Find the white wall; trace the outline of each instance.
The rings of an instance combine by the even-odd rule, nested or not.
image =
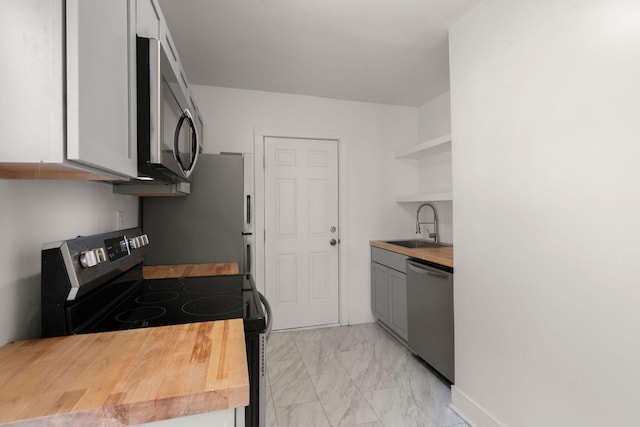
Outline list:
[[[412,162],[416,162],[418,187],[415,192],[429,193],[452,192],[452,153],[450,144],[430,151],[429,155],[419,160]],[[450,92],[447,91],[423,104],[418,110],[418,143],[451,133]],[[453,206],[451,201],[433,202],[438,214],[440,241],[449,243],[453,243]],[[420,204],[409,204],[415,210]],[[429,221],[429,213],[423,219]],[[423,230],[423,237],[427,238],[426,234]]]
[[[501,425],[513,427],[637,425],[640,385],[640,249],[640,3],[636,0],[551,0],[531,1],[487,0],[450,30],[450,52],[453,154],[456,337],[456,383],[453,389],[453,404],[478,427]]]
[[[2,205],[0,216],[0,232],[3,242],[0,246],[0,317],[0,345],[17,340],[38,338],[40,333],[40,291],[41,247],[43,243],[72,238],[81,234],[87,235],[116,230],[116,211],[124,211],[124,228],[138,226],[138,199],[130,196],[114,195],[109,184],[79,181],[0,180],[0,198]]]
[[[340,208],[347,211],[347,224],[342,224],[342,250],[348,250],[348,279],[343,285],[348,286],[348,323],[368,322],[373,320],[370,308],[370,257],[369,240],[412,236],[414,231],[413,215],[394,202],[400,184],[412,178],[412,172],[394,160],[394,151],[401,146],[406,146],[417,141],[416,126],[416,108],[346,101],[304,96],[205,86],[194,86],[194,92],[205,121],[204,142],[206,152],[254,152],[254,128],[271,128],[334,131],[341,135],[341,143],[346,144],[346,158],[341,158],[340,162],[346,162],[347,176],[340,176],[341,183],[346,184],[347,205]]]
[[[451,132],[451,110],[450,92],[448,91],[428,101],[418,109],[418,137],[419,141],[423,141],[442,136]]]

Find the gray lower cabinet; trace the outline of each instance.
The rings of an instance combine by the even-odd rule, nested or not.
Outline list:
[[[407,291],[405,263],[407,257],[401,254],[373,247],[371,251],[372,265],[371,269],[372,287],[372,310],[375,318],[402,339],[406,341],[408,337]]]
[[[390,299],[389,303],[390,309],[390,315],[389,324],[390,328],[402,337],[403,339],[408,340],[408,310],[406,274],[390,269],[389,270],[389,288]]]
[[[388,324],[389,320],[390,306],[389,307],[390,297],[389,268],[376,262],[372,262],[372,309],[375,317],[381,322]]]

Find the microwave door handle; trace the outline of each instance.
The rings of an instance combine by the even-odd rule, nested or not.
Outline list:
[[[188,175],[194,170],[200,151],[199,143],[201,135],[198,135],[196,126],[193,118],[189,110],[185,108],[185,113],[190,117],[188,122],[191,130],[192,157],[188,173]]]
[[[177,124],[174,136],[174,156],[187,178],[189,176],[195,165],[199,154],[198,147],[198,138],[192,116],[189,110],[185,108]],[[192,149],[192,157],[188,166],[186,168],[180,157],[179,143],[180,137],[180,133],[185,121],[186,121],[190,129]]]
[[[184,174],[187,170],[182,162],[180,155],[179,143],[181,130],[184,123],[188,118],[185,110],[182,114],[177,124],[174,135],[174,156]]]

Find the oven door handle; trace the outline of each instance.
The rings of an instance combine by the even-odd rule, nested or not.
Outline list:
[[[265,332],[267,341],[268,341],[272,330],[272,312],[271,307],[267,299],[262,293],[258,292],[260,300],[265,308],[267,319],[266,331]]]

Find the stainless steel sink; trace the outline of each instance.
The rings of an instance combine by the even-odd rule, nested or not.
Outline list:
[[[384,242],[387,243],[408,248],[431,248],[440,247],[441,245],[433,242],[421,239],[409,239],[407,240],[402,240],[388,241]]]

